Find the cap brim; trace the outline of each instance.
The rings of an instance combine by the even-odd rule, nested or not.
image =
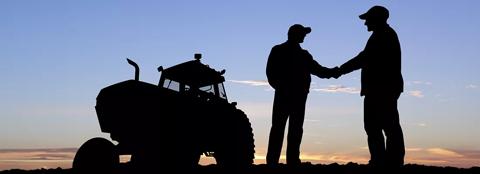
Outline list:
[[[310,27],[305,27],[305,34],[308,34],[312,31]]]
[[[365,14],[359,15],[359,18],[363,20],[367,19],[367,13],[363,13]]]

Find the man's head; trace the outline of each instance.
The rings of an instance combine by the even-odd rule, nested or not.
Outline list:
[[[370,31],[375,31],[380,26],[385,26],[383,25],[387,24],[387,20],[389,17],[389,10],[382,6],[374,6],[371,8],[365,13],[359,16],[360,19],[365,20],[365,25],[367,26],[367,30]]]
[[[297,43],[301,43],[303,42],[306,35],[307,34],[311,32],[311,28],[309,27],[304,27],[303,25],[299,24],[295,24],[291,26],[288,31],[288,40]]]

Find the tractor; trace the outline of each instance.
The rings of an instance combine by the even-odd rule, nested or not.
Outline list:
[[[103,88],[97,95],[95,109],[101,131],[110,134],[111,141],[105,138],[99,137],[92,138],[81,145],[74,157],[72,169],[81,173],[89,173],[103,171],[127,170],[135,173],[139,171],[172,170],[178,171],[193,170],[198,167],[201,155],[213,157],[218,167],[229,169],[238,169],[247,168],[253,164],[255,150],[253,133],[250,122],[246,114],[236,107],[237,102],[229,102],[223,84],[225,80],[224,76],[225,70],[218,71],[201,62],[201,54],[195,54],[194,59],[165,69],[161,65],[158,69],[161,75],[158,85],[145,82],[139,80],[140,69],[134,61],[127,59],[128,63],[135,67],[135,78],[117,83]],[[119,159],[121,155],[130,156],[130,161],[121,163]]]

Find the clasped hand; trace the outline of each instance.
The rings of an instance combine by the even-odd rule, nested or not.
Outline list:
[[[338,79],[342,74],[342,73],[339,67],[338,66],[333,68],[332,69],[331,67],[327,73],[327,78],[332,78],[332,77],[336,79]]]

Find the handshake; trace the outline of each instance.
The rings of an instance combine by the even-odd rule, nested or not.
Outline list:
[[[333,78],[338,79],[342,74],[343,76],[343,74],[340,68],[337,66],[338,67],[331,68],[327,68],[327,70],[323,76],[324,78],[328,78],[329,79],[333,77]]]

